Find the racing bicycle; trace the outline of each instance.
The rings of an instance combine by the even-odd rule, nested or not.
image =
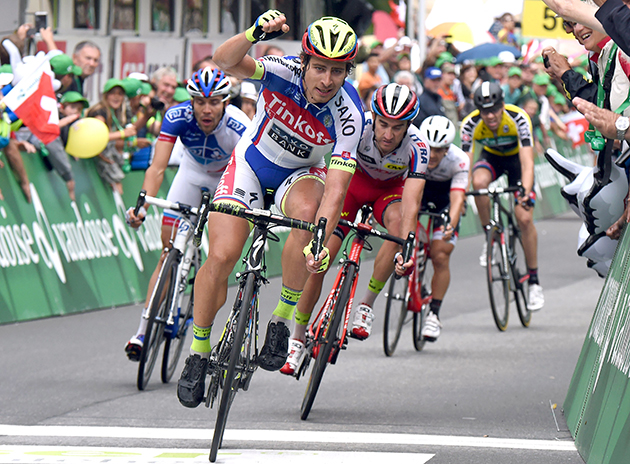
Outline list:
[[[160,269],[153,291],[147,306],[148,310],[143,316],[147,318],[147,325],[140,357],[137,378],[137,388],[142,391],[146,388],[157,360],[160,347],[164,342],[161,371],[161,379],[163,383],[168,383],[172,377],[182,351],[188,330],[192,322],[194,298],[192,290],[188,292],[189,286],[193,284],[201,260],[198,246],[193,245],[193,235],[195,228],[198,208],[181,203],[172,202],[146,195],[146,191],[141,189],[134,212],[137,215],[141,206],[146,204],[178,212],[182,216],[174,225],[171,233],[170,246],[163,251],[167,254]],[[206,189],[203,189],[202,199],[211,197]]]
[[[520,182],[517,186],[501,187],[491,186],[487,188],[467,192],[467,195],[475,196],[484,195],[489,196],[491,201],[491,217],[487,232],[487,238],[486,271],[490,303],[494,320],[498,330],[505,331],[508,325],[509,309],[511,298],[515,301],[518,315],[522,325],[528,327],[531,320],[531,312],[528,308],[528,295],[526,285],[529,277],[522,240],[522,234],[518,226],[514,213],[514,201],[511,194],[510,199],[504,203],[501,199],[502,195],[517,193],[523,196],[524,190]]]
[[[338,223],[349,228],[355,233],[350,245],[350,251],[344,250],[344,258],[340,261],[341,267],[337,275],[332,289],[314,320],[307,328],[305,347],[305,354],[299,367],[294,375],[298,380],[306,371],[311,361],[314,362],[301,408],[301,419],[306,420],[311,410],[327,365],[336,363],[340,351],[346,347],[348,334],[347,328],[359,275],[360,256],[363,249],[373,249],[366,239],[370,236],[376,237],[403,245],[404,256],[409,256],[414,239],[414,234],[410,233],[407,240],[385,233],[371,227],[367,222],[371,211],[371,207],[365,206],[361,209],[359,222],[355,223],[342,219]]]
[[[403,326],[411,322],[414,348],[418,351],[422,350],[426,341],[422,335],[422,329],[428,313],[431,300],[431,283],[433,276],[433,269],[430,252],[430,245],[432,239],[435,219],[440,218],[443,224],[450,224],[449,207],[440,212],[434,212],[435,206],[431,202],[428,209],[420,211],[415,235],[416,239],[411,256],[415,256],[413,269],[410,275],[402,276],[392,275],[386,297],[383,337],[383,348],[386,356],[393,356],[401,335]],[[421,221],[422,216],[428,217],[426,228]]]
[[[248,390],[253,374],[257,368],[259,315],[258,298],[261,285],[267,283],[264,251],[268,240],[279,241],[279,239],[270,229],[275,226],[281,226],[313,232],[315,239],[311,251],[316,258],[322,250],[326,225],[326,218],[320,218],[318,225],[312,223],[275,214],[266,209],[248,209],[230,204],[211,204],[205,197],[200,208],[199,220],[195,233],[195,239],[199,241],[209,212],[217,212],[233,215],[249,220],[253,225],[252,243],[244,260],[245,270],[236,274],[238,281],[237,296],[228,318],[220,339],[211,352],[208,367],[209,380],[205,400],[206,407],[212,407],[221,392],[213,438],[209,457],[211,462],[215,462],[218,450],[221,446],[230,407],[238,390]],[[271,206],[271,195],[265,195],[265,208]]]

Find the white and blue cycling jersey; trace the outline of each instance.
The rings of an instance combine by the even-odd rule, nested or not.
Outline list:
[[[158,141],[173,143],[173,150],[178,150],[181,144],[183,155],[167,196],[168,201],[184,203],[193,206],[199,206],[201,199],[201,189],[205,188],[214,193],[236,145],[251,122],[247,116],[239,109],[231,105],[227,105],[224,115],[212,133],[207,135],[200,129],[194,116],[191,102],[185,102],[168,109],[163,120]],[[172,225],[180,215],[172,210],[164,210],[163,225]]]
[[[217,126],[211,134],[206,135],[199,127],[193,113],[192,103],[188,101],[169,108],[165,115],[158,140],[175,143],[178,137],[185,148],[185,157],[196,162],[210,172],[216,172],[223,171],[228,162],[234,148],[247,128],[251,123],[248,117],[239,109],[232,105],[227,105],[224,115]]]

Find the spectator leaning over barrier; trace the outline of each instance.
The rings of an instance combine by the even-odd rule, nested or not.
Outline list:
[[[132,124],[128,124],[125,100],[126,96],[122,81],[112,78],[107,81],[104,87],[101,101],[89,110],[88,117],[94,117],[106,123],[110,130],[109,141],[104,151],[95,158],[97,170],[101,178],[116,191],[121,194],[123,193],[122,180],[125,176],[122,168],[125,164],[123,153],[126,143],[136,136],[136,128]]]
[[[94,74],[99,65],[101,56],[101,50],[94,42],[88,41],[82,41],[75,46],[72,57],[74,63],[81,68],[82,72],[80,76],[75,76],[74,83],[68,90],[74,90],[86,96],[86,90],[84,84],[86,79]]]
[[[62,86],[56,91],[58,101],[59,101],[64,93],[71,90],[76,77],[81,76],[82,70],[80,67],[74,64],[72,58],[68,55],[62,53],[51,58],[50,63],[52,70],[55,74],[55,78],[59,80]]]
[[[59,110],[60,122],[60,135],[64,147],[67,145],[69,129],[74,122],[82,117],[84,112],[89,106],[88,101],[79,93],[75,91],[68,91],[61,97]]]

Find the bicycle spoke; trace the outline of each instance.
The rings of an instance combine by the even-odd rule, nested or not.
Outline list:
[[[514,297],[519,318],[523,327],[529,327],[531,320],[532,312],[527,308],[528,304],[527,281],[529,276],[526,263],[525,254],[519,231],[513,231],[510,235],[509,243],[512,254],[510,263],[512,274],[511,284]]]
[[[507,270],[508,263],[506,262],[506,258],[501,249],[501,235],[494,231],[488,234],[487,249],[487,274],[490,303],[495,323],[497,327],[500,331],[505,331],[508,326],[510,289],[509,286],[509,274]]]

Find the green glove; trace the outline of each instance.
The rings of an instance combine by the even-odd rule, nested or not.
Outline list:
[[[320,267],[317,271],[317,273],[321,273],[326,271],[328,269],[330,261],[330,253],[327,247],[323,247],[322,253],[326,252],[326,256],[322,260]],[[303,249],[303,253],[305,257],[312,253],[312,249],[314,240],[310,240],[312,241]]]
[[[275,19],[284,14],[277,10],[268,10],[268,11],[259,16],[252,26],[245,31],[246,38],[253,44],[262,41],[270,40],[279,37],[285,33],[281,30],[267,33],[263,31],[263,26],[265,23]]]

